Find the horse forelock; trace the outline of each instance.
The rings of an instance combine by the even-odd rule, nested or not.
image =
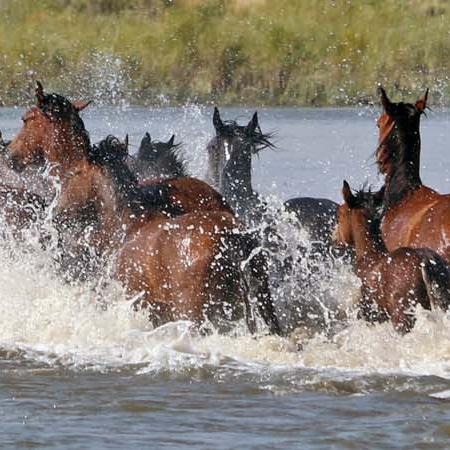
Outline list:
[[[45,95],[43,100],[37,108],[52,119],[70,124],[73,137],[81,139],[83,145],[87,150],[90,146],[90,141],[89,134],[85,127],[84,123],[77,110],[69,100],[58,94],[52,93]]]

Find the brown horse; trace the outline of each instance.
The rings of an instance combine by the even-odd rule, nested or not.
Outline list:
[[[8,145],[9,157],[13,168],[18,171],[22,171],[26,166],[46,163],[50,164],[52,174],[59,176],[62,180],[67,176],[71,175],[74,167],[79,167],[79,162],[87,159],[90,148],[90,139],[79,113],[88,106],[90,102],[71,102],[67,99],[57,94],[45,94],[42,86],[39,82],[36,91],[37,105],[24,114],[23,119],[24,124],[17,136]],[[205,182],[192,178],[187,177],[174,180],[167,180],[163,182],[177,187],[174,200],[185,212],[203,210],[222,210],[230,212],[230,208],[222,196]],[[143,183],[148,184],[160,180],[154,179]]]
[[[368,192],[359,192],[353,196],[349,184],[344,181],[343,194],[345,202],[338,210],[338,224],[335,235],[336,242],[355,247],[356,256],[356,272],[362,283],[361,289],[360,314],[365,320],[382,322],[391,319],[396,329],[401,332],[410,331],[414,324],[414,307],[419,304],[426,309],[438,306],[446,310],[450,304],[450,269],[445,260],[432,250],[423,248],[417,249],[402,247],[390,252],[386,247],[381,236],[380,225],[381,216],[380,211],[382,200],[379,195]]]
[[[383,238],[388,249],[392,251],[400,247],[426,247],[434,250],[450,262],[450,195],[443,195],[422,184],[420,176],[420,117],[424,113],[427,103],[428,92],[414,104],[391,102],[383,88],[379,88],[384,112],[378,121],[379,133],[379,145],[376,152],[376,156],[380,171],[385,175],[385,213],[382,225]]]
[[[139,296],[138,305],[149,307],[152,320],[157,324],[179,319],[188,319],[202,324],[205,317],[220,326],[240,318],[245,314],[250,331],[255,329],[249,302],[251,286],[241,266],[253,250],[251,241],[241,233],[241,227],[232,214],[226,211],[198,210],[179,215],[178,205],[171,202],[170,194],[177,188],[161,183],[141,187],[125,162],[127,152],[122,150],[113,137],[109,137],[91,150],[89,160],[80,160],[77,167],[73,167],[71,176],[64,179],[57,209],[66,219],[90,204],[96,210],[100,221],[99,231],[93,243],[102,252],[117,253],[116,276],[126,286],[129,293]],[[269,297],[261,298],[261,288],[266,288],[264,278],[259,278],[263,284],[256,288],[256,301],[272,332],[280,333],[279,326]]]
[[[96,228],[91,238],[99,252],[104,253],[119,241],[104,230],[112,229],[120,223],[122,214],[101,218],[102,210],[116,203],[106,204],[96,211],[92,206],[101,194],[106,195],[109,186],[96,183],[100,178],[93,175],[97,172],[92,161],[89,137],[79,113],[88,103],[73,103],[58,94],[44,94],[42,86],[39,82],[36,94],[38,104],[24,115],[24,126],[9,146],[11,164],[18,171],[31,164],[50,163],[55,174],[59,175],[64,190],[59,206],[60,210],[69,213],[82,209],[93,210],[99,216],[100,221],[105,220],[105,226]],[[176,219],[172,227],[179,228],[179,237],[185,234],[185,243],[190,243],[189,232],[200,223],[199,230],[206,230],[215,222],[216,237],[208,248],[212,253],[212,243],[218,245],[217,236],[223,234],[230,235],[231,220],[233,216],[225,203],[217,197],[217,193],[206,185],[200,183],[205,192],[208,188],[211,195],[196,195],[195,190],[186,178],[182,180],[186,184],[176,187],[165,181],[138,188],[134,181],[119,186],[122,197],[113,197],[111,188],[105,199],[126,199],[129,194],[131,203],[125,202],[126,210],[136,217],[129,216],[130,222],[126,221],[121,224],[131,233],[129,226],[138,230],[144,225],[149,227],[151,222],[157,224],[157,215],[168,206],[175,212],[192,213],[190,217]],[[250,289],[255,293],[254,297],[261,314],[273,332],[280,332],[279,325],[274,314],[264,268],[264,258],[258,254],[245,266],[250,273]],[[254,251],[257,245],[249,239],[239,238],[238,254],[247,254],[246,250]],[[238,289],[231,281],[233,277],[228,278],[224,269],[223,276],[229,281],[232,288]],[[209,200],[217,199],[218,208],[214,209]],[[240,258],[235,257],[226,259],[236,265]],[[174,202],[170,195],[180,194],[179,201]],[[185,271],[185,281],[189,282],[189,273]],[[187,184],[190,190],[181,195],[182,189],[186,189]],[[200,214],[206,214],[205,219],[201,218]],[[179,264],[174,253],[174,262]],[[150,208],[152,215],[146,212]],[[192,220],[187,224],[183,220]],[[227,237],[234,241],[236,237]],[[134,285],[130,278],[129,285]],[[122,170],[127,166],[122,164]],[[227,217],[226,222],[221,217]],[[178,242],[175,237],[173,243]],[[230,274],[237,272],[230,270]]]

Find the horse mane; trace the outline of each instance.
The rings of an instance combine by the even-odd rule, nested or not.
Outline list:
[[[45,114],[57,120],[70,123],[75,134],[81,138],[82,142],[87,150],[90,146],[90,139],[88,131],[86,129],[83,121],[74,105],[67,98],[55,93],[45,94],[38,107]]]
[[[89,156],[91,162],[105,168],[111,176],[117,194],[120,202],[123,207],[129,207],[135,214],[140,215],[147,212],[151,212],[162,211],[172,215],[176,215],[182,213],[179,205],[173,203],[170,196],[174,188],[162,182],[144,186],[140,186],[136,176],[130,169],[126,163],[126,159],[128,152],[126,145],[121,143],[116,137],[110,135],[91,148]]]
[[[370,221],[369,222],[369,237],[375,241],[383,247],[384,247],[384,242],[382,238],[381,227],[381,223],[384,215],[383,202],[382,198],[384,197],[385,191],[384,185],[379,191],[373,191],[370,186],[363,185],[363,187],[355,192],[353,196],[351,209],[365,209],[368,213]]]
[[[398,102],[400,103],[391,103],[389,115],[393,117],[395,122],[395,126],[386,143],[387,148],[396,148],[389,153],[389,164],[391,168],[386,180],[385,207],[387,209],[395,205],[403,199],[408,193],[413,191],[422,185],[419,171],[420,169],[420,138],[419,129],[420,117],[423,112],[419,112],[415,106],[409,103]]]
[[[231,137],[236,136],[240,137],[245,145],[249,145],[252,149],[252,153],[255,154],[267,148],[275,149],[275,144],[271,141],[274,137],[274,133],[262,133],[261,129],[259,125],[253,130],[249,130],[247,126],[238,125],[237,121],[233,120],[223,121],[223,126],[220,131],[220,134]]]

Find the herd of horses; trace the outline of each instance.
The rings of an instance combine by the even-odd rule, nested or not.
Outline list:
[[[207,145],[208,165],[207,182],[191,177],[173,136],[166,142],[155,142],[147,132],[136,155],[128,154],[128,138],[123,142],[111,135],[93,146],[80,114],[90,102],[72,102],[58,94],[46,92],[38,81],[36,92],[37,104],[24,114],[22,128],[12,140],[7,142],[0,137],[0,153],[7,168],[0,189],[0,207],[4,220],[13,231],[12,236],[20,240],[23,230],[35,225],[39,218],[50,213],[58,233],[61,268],[72,276],[82,278],[80,273],[95,272],[112,261],[115,278],[123,284],[134,308],[145,311],[154,326],[181,319],[189,320],[201,327],[207,321],[221,331],[229,330],[233,323],[244,318],[251,334],[264,325],[270,333],[281,335],[287,332],[281,325],[274,303],[268,266],[279,243],[276,221],[270,219],[265,201],[251,186],[252,156],[265,149],[273,147],[270,134],[261,133],[257,112],[246,126],[222,119],[216,107],[213,116],[215,135]],[[414,326],[414,310],[419,303],[425,309],[440,308],[446,311],[450,303],[450,195],[442,195],[422,184],[420,176],[420,118],[426,109],[428,92],[414,104],[390,102],[384,90],[379,88],[383,113],[378,121],[379,144],[375,154],[380,172],[386,177],[382,190],[353,192],[344,181],[342,206],[328,199],[301,197],[288,200],[279,209],[289,213],[298,228],[306,229],[312,241],[319,243],[320,258],[331,259],[336,248],[345,248],[361,281],[361,290],[357,305],[359,317],[370,322],[391,321],[398,332],[406,333]],[[60,181],[56,192],[43,183],[45,193],[34,191],[28,178],[35,168],[46,167],[46,176]]]

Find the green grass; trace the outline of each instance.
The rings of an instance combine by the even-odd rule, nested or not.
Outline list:
[[[331,0],[254,0],[247,5],[243,0],[53,0],[0,0],[0,104],[22,104],[30,98],[34,79],[41,79],[49,89],[75,96],[92,97],[99,102],[116,103],[123,99],[138,104],[170,103],[175,104],[192,101],[226,104],[284,105],[347,105],[373,101],[377,84],[382,82],[393,95],[406,98],[418,96],[425,87],[431,87],[433,104],[446,103],[450,91],[448,78],[450,61],[450,5],[447,0],[361,0],[357,1]]]

